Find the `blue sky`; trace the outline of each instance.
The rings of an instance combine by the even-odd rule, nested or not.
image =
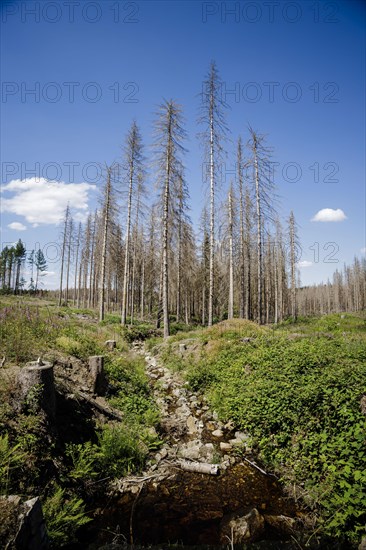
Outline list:
[[[69,199],[76,219],[83,219],[88,211],[95,209],[100,184],[96,176],[95,164],[119,160],[125,135],[134,117],[141,128],[149,157],[154,113],[162,98],[173,98],[183,105],[188,135],[186,161],[193,221],[197,223],[205,198],[202,176],[202,152],[196,137],[198,129],[196,122],[202,81],[211,60],[215,60],[225,85],[231,138],[234,143],[240,133],[246,142],[249,122],[258,132],[268,134],[268,142],[274,149],[273,161],[278,163],[275,178],[281,200],[280,212],[285,219],[292,208],[298,223],[302,249],[301,279],[303,284],[323,281],[339,266],[349,262],[365,248],[365,10],[362,1],[226,2],[172,1],[168,2],[70,1],[3,1],[1,8],[2,25],[1,70],[2,75],[1,120],[2,209],[1,244],[14,242],[21,236],[29,250],[39,245],[47,251],[50,275],[46,279],[48,287],[57,286],[56,248],[48,245],[58,240],[60,214]],[[322,209],[342,210],[346,218],[341,221],[310,221]],[[228,143],[228,182],[233,161],[233,143]],[[56,182],[16,182],[37,175]],[[343,215],[336,212],[333,217],[343,219]],[[314,254],[319,249],[319,262]]]

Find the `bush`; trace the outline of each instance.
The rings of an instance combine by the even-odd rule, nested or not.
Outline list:
[[[136,325],[138,326],[132,325],[134,326],[125,326],[121,327],[122,335],[125,340],[129,343],[136,341],[144,341],[152,336],[157,335],[157,331],[152,328],[148,325]]]
[[[217,326],[206,331],[209,344],[201,359],[188,367],[187,377],[193,389],[204,389],[211,403],[224,421],[231,419],[238,427],[249,432],[262,459],[268,466],[281,474],[287,483],[301,485],[310,505],[316,506],[321,515],[321,527],[324,533],[354,542],[365,532],[366,486],[365,418],[360,409],[360,398],[365,393],[366,365],[366,346],[362,336],[344,337],[339,330],[338,319],[332,316],[308,323],[314,331],[314,337],[291,339],[280,333],[262,330],[252,342],[243,345],[229,326],[227,333],[217,334]],[[315,332],[320,327],[332,331],[333,338]]]
[[[16,472],[21,466],[26,455],[22,449],[20,443],[12,446],[9,442],[8,434],[0,436],[0,494],[4,494],[7,495],[12,486],[12,479]]]
[[[85,505],[82,499],[74,497],[68,497],[64,489],[56,485],[53,493],[43,502],[43,511],[46,523],[47,531],[51,541],[54,545],[59,546],[76,541],[75,536],[78,529],[92,520],[85,514]]]
[[[133,427],[120,424],[113,424],[104,426],[98,436],[99,450],[99,454],[98,458],[100,467],[104,475],[112,477],[122,477],[133,471],[138,470],[143,466],[148,450],[146,446],[139,440],[138,435]]]

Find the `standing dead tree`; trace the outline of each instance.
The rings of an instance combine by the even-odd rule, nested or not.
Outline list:
[[[128,299],[129,275],[130,253],[131,226],[132,210],[132,204],[133,196],[137,189],[138,183],[142,176],[143,172],[142,140],[140,131],[135,121],[134,121],[128,133],[124,150],[124,169],[126,173],[126,179],[128,183],[127,216],[126,228],[125,247],[124,274],[123,279],[122,302],[122,307],[121,324],[125,326],[127,317]]]
[[[172,100],[162,102],[159,107],[155,124],[155,140],[154,144],[156,165],[158,176],[158,186],[160,190],[160,200],[162,212],[162,294],[164,329],[164,337],[169,336],[169,286],[168,247],[172,222],[172,209],[176,200],[174,184],[178,175],[182,173],[182,163],[180,158],[184,150],[182,143],[186,135],[183,125],[182,110],[180,106]]]
[[[208,167],[210,186],[210,254],[209,277],[208,325],[211,326],[213,322],[214,284],[214,265],[215,243],[215,199],[220,161],[223,157],[223,152],[222,143],[228,131],[225,120],[224,112],[228,106],[223,97],[223,86],[215,62],[211,62],[209,71],[203,84],[203,88],[201,94],[201,113],[199,119],[199,123],[203,125],[204,129],[200,136],[203,142],[205,153],[205,163]]]
[[[263,295],[263,235],[265,226],[268,222],[273,221],[274,215],[274,202],[275,198],[274,189],[273,176],[271,168],[271,156],[272,150],[265,145],[265,137],[257,133],[249,126],[250,137],[248,144],[251,153],[250,162],[253,171],[252,186],[255,204],[256,232],[257,277],[257,320],[260,325],[264,322]]]

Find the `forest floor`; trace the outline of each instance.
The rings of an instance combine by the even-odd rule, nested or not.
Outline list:
[[[211,328],[179,331],[165,342],[149,322],[121,328],[118,316],[110,315],[100,324],[94,311],[55,306],[51,301],[3,297],[0,312],[2,324],[0,351],[6,362],[0,370],[0,488],[3,495],[19,494],[23,500],[40,495],[52,545],[74,548],[125,548],[131,544],[166,548],[173,544],[195,547],[213,545],[257,548],[356,548],[364,532],[366,496],[365,416],[366,324],[362,316],[346,314],[299,320],[296,324],[284,323],[277,327],[260,327],[248,321],[226,321]],[[56,417],[51,423],[41,412],[35,394],[19,405],[16,378],[24,364],[39,357],[54,364],[57,400]],[[95,395],[91,383],[87,357],[103,354],[108,382],[107,395]],[[0,541],[10,536],[3,522],[0,531]],[[107,348],[105,342],[112,339],[117,343],[114,349]],[[0,517],[6,516],[0,499]]]

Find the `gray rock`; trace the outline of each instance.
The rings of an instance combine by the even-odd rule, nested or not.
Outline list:
[[[49,547],[49,541],[45,525],[40,499],[36,497],[25,502],[22,506],[22,512],[20,516],[20,526],[14,541],[14,547],[18,550],[47,550]]]
[[[282,515],[265,515],[264,518],[266,523],[279,532],[285,534],[293,534],[296,524],[296,520],[290,517]],[[366,550],[366,545],[365,548]]]
[[[193,416],[189,416],[187,420],[187,424],[188,432],[191,434],[193,434],[197,432],[197,427],[195,418]]]
[[[249,435],[243,432],[238,431],[236,432],[235,433],[235,438],[240,440],[243,441],[247,441],[249,439]]]
[[[212,432],[212,434],[213,436],[219,438],[223,437],[224,434],[223,433],[221,429],[217,429]]]
[[[243,440],[239,439],[235,439],[237,438],[233,439],[230,439],[229,442],[233,447],[239,447],[243,445],[244,444]]]
[[[231,515],[227,517],[224,517],[221,523],[221,540],[222,544],[227,544],[228,537],[232,544],[242,544],[254,541],[260,537],[264,530],[264,518],[259,514],[258,509],[254,508],[244,515],[238,517],[237,514]]]

